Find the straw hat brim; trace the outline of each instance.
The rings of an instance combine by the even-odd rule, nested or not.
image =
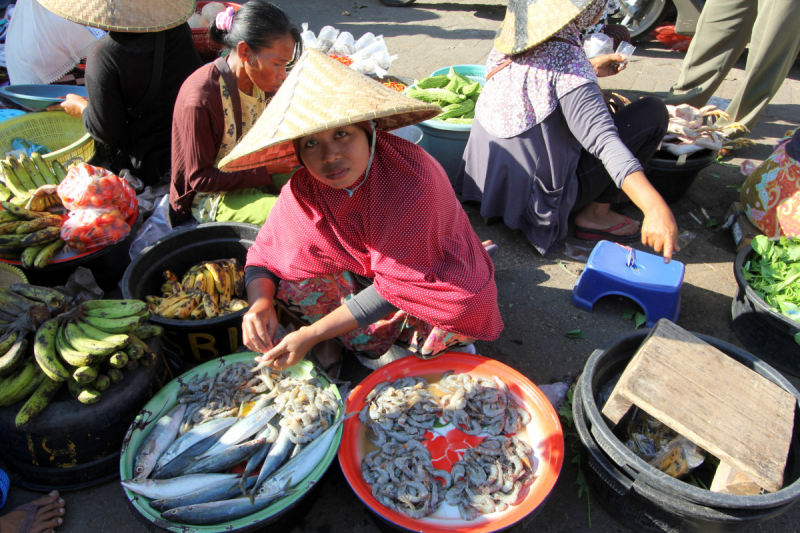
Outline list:
[[[388,131],[431,119],[442,112],[440,106],[409,98],[310,48],[303,55],[253,127],[219,164],[220,169],[230,172],[274,164],[280,159],[295,155],[291,140],[345,125],[374,120],[377,129]]]
[[[506,55],[514,55],[530,49],[542,43],[557,33],[575,19],[592,4],[592,0],[510,0],[505,17],[497,33],[494,43],[495,48],[500,52]]]
[[[135,33],[145,33],[163,31],[176,27],[184,22],[195,12],[196,6],[195,0],[39,0],[42,6],[63,18],[82,25],[109,31]]]

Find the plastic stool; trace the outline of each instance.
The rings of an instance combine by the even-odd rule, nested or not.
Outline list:
[[[575,306],[591,311],[595,302],[600,298],[609,295],[620,295],[632,299],[644,310],[647,320],[647,326],[652,326],[662,317],[676,323],[680,312],[680,292],[684,275],[685,267],[681,262],[673,260],[668,264],[659,256],[638,251],[607,241],[601,241],[595,246],[588,259],[586,267],[573,288],[571,301]]]

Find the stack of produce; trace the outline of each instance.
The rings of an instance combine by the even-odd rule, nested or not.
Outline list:
[[[716,120],[723,118],[728,120],[732,117],[712,104],[698,109],[686,104],[677,106],[666,106],[670,117],[668,127],[668,132],[661,145],[661,149],[665,150],[677,156],[686,155],[707,149],[717,152],[724,147],[733,148],[753,143],[746,139],[730,140],[721,127],[715,125]],[[733,130],[747,132],[747,127],[740,123],[732,123],[727,127]]]
[[[12,194],[23,204],[34,197],[40,200],[33,200],[30,208],[37,210],[43,210],[51,205],[56,205],[58,199],[54,195],[52,190],[45,195],[39,190],[46,186],[56,186],[66,177],[67,173],[63,166],[58,161],[54,161],[50,166],[46,163],[38,152],[34,152],[30,158],[24,152],[18,159],[10,156],[0,162],[0,166],[4,179],[5,187],[0,187],[0,200],[9,200]],[[39,191],[39,195],[34,194]]]
[[[455,124],[473,124],[475,104],[482,90],[481,82],[475,82],[455,71],[453,67],[450,67],[448,74],[429,77],[414,83],[405,93],[409,97],[442,106],[443,113],[433,119]]]
[[[134,459],[134,478],[122,481],[123,487],[152,500],[149,507],[161,512],[162,519],[192,525],[218,524],[244,517],[266,508],[276,499],[289,493],[316,468],[331,446],[339,426],[346,417],[340,416],[341,404],[329,387],[324,389],[316,379],[296,379],[283,372],[265,368],[252,379],[253,364],[240,363],[232,365],[213,378],[197,376],[183,385],[175,406],[157,422],[143,441]],[[303,431],[307,437],[294,444],[293,429]],[[247,462],[241,475],[233,472],[238,464]],[[296,415],[299,411],[303,411],[301,429]],[[258,477],[250,476],[260,466]],[[267,392],[253,394],[256,389]]]
[[[190,268],[178,282],[178,276],[168,270],[163,273],[165,281],[161,288],[162,296],[147,296],[146,299],[153,314],[166,318],[182,320],[212,318],[229,314],[246,308],[250,305],[240,298],[244,295],[244,271],[240,262],[234,258],[214,261],[205,261]]]
[[[332,26],[324,26],[316,36],[309,28],[307,23],[302,23],[302,29],[301,36],[304,47],[316,50],[365,75],[374,75],[382,79],[392,63],[399,56],[389,54],[387,45],[382,35],[376,37],[372,32],[367,32],[356,40],[350,32],[345,31],[341,32]]]
[[[40,269],[46,267],[65,244],[60,237],[64,217],[50,213],[33,211],[17,206],[12,203],[4,201],[0,203],[5,211],[0,211],[0,257],[20,261],[23,267],[30,269],[35,268]]]
[[[406,377],[393,382],[382,382],[366,396],[367,404],[359,414],[359,419],[368,431],[368,437],[379,449],[367,454],[362,461],[362,474],[366,482],[372,486],[372,495],[384,506],[415,519],[423,518],[436,512],[443,503],[457,507],[462,518],[470,521],[482,515],[504,511],[508,506],[519,504],[533,482],[536,469],[532,448],[515,435],[532,420],[530,414],[517,404],[504,382],[497,378],[476,378],[468,374],[448,374],[432,385],[420,377]],[[450,424],[467,434],[483,437],[480,443],[466,451],[461,459],[453,465],[450,473],[434,467],[430,452],[425,448],[423,439],[429,431]]]
[[[150,316],[145,303],[137,300],[91,300],[68,311],[66,298],[57,290],[25,284],[13,284],[9,290],[0,288],[0,328],[4,333],[0,340],[0,395],[0,407],[28,399],[17,415],[16,426],[25,426],[44,410],[63,384],[67,382],[69,390],[82,404],[96,403],[100,398],[101,392],[124,377],[122,369],[133,370],[140,364],[149,365],[154,354],[142,340],[163,333],[161,326],[145,323]],[[28,344],[33,342],[33,357],[28,356]]]

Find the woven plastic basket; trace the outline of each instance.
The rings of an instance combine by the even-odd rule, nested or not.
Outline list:
[[[209,62],[214,61],[222,49],[222,46],[212,41],[208,34],[208,28],[197,28],[192,30],[192,36],[194,44],[201,58],[205,62]],[[217,2],[222,4],[226,7],[232,7],[236,12],[241,6],[241,4],[229,2]],[[210,1],[199,1],[195,3],[198,14],[206,4],[211,3]]]
[[[12,141],[18,138],[33,142],[47,147],[52,151],[42,157],[45,161],[50,162],[57,160],[63,164],[74,158],[79,158],[83,161],[90,159],[95,151],[94,140],[85,130],[82,119],[73,117],[62,111],[48,111],[42,112],[28,113],[3,121],[3,126],[0,130],[0,155],[12,149]]]
[[[5,263],[0,263],[0,287],[8,289],[13,284],[22,282],[23,283],[28,283],[28,280],[23,271],[16,267]]]

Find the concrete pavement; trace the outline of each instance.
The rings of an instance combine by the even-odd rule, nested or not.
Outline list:
[[[477,234],[483,239],[493,239],[501,248],[495,259],[501,310],[507,327],[498,341],[478,344],[479,353],[494,357],[520,371],[538,384],[575,379],[595,346],[634,327],[621,314],[631,304],[620,298],[602,300],[590,314],[569,304],[570,291],[584,264],[561,252],[542,258],[522,235],[498,223],[486,227],[475,205],[465,205]],[[731,299],[737,290],[732,271],[733,243],[728,232],[713,232],[695,222],[688,213],[705,208],[711,216],[721,217],[738,195],[735,187],[744,182],[737,165],[746,158],[758,163],[770,154],[772,145],[786,130],[800,124],[800,65],[796,63],[785,83],[751,135],[757,146],[741,150],[725,162],[735,166],[712,165],[703,171],[686,197],[672,206],[680,228],[696,235],[676,258],[687,264],[680,326],[741,346],[729,326]],[[391,53],[400,54],[389,73],[421,79],[439,67],[457,64],[483,64],[491,48],[494,33],[503,17],[506,5],[492,0],[458,1],[421,0],[407,8],[389,8],[373,0],[300,0],[282,5],[298,26],[305,21],[314,32],[328,23],[357,37],[367,31],[384,35]],[[350,489],[335,462],[311,499],[303,505],[297,521],[271,530],[326,533],[332,531],[374,532],[383,529]],[[602,508],[594,496],[577,498],[577,467],[569,462],[573,453],[569,451],[558,483],[540,514],[513,531],[567,532],[588,531],[590,519],[593,532],[627,531]],[[119,484],[115,482],[67,495],[67,519],[58,532],[135,532],[144,530],[128,513]],[[623,73],[602,80],[601,86],[633,94],[665,93],[677,78],[683,55],[666,50],[659,42],[639,43],[636,53]],[[800,517],[800,506],[764,525],[761,529],[782,533],[795,530]],[[740,61],[717,94],[729,99],[737,85],[744,63]],[[341,378],[357,382],[369,373],[354,360],[345,365]],[[4,512],[36,496],[14,488]],[[587,339],[570,340],[563,333],[579,327],[585,332]],[[587,243],[569,237],[569,246],[588,247]],[[638,209],[630,207],[624,213],[641,219]]]

